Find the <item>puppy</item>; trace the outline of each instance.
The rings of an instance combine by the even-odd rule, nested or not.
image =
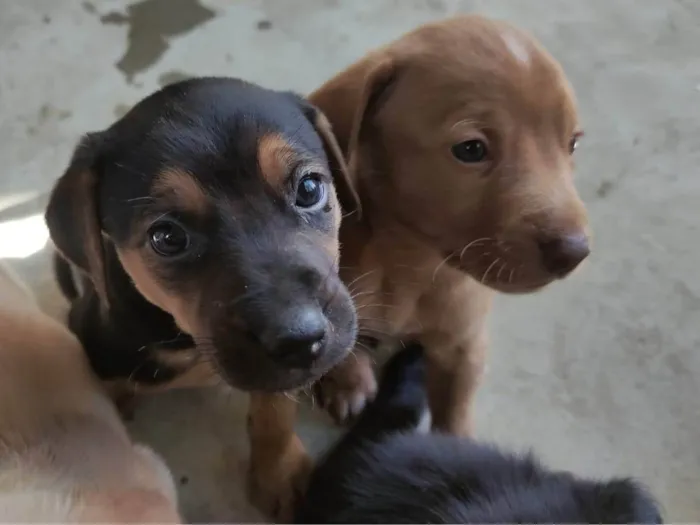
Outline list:
[[[147,447],[132,443],[114,406],[93,374],[78,340],[62,325],[40,311],[29,292],[19,283],[5,266],[0,265],[0,521],[6,523],[47,522],[179,523],[175,487],[168,469],[159,457]]]
[[[487,342],[486,323],[493,292],[531,293],[569,275],[589,254],[589,236],[586,212],[572,181],[573,154],[581,135],[573,92],[560,66],[531,36],[508,24],[474,16],[461,16],[422,26],[360,60],[322,86],[309,99],[326,113],[347,159],[363,209],[342,222],[342,278],[350,285],[361,315],[360,334],[381,340],[394,338],[417,339],[428,348],[427,379],[434,428],[464,436],[472,435],[471,404],[483,370]],[[321,397],[335,418],[342,421],[358,413],[377,390],[369,359],[363,351],[364,344],[321,382]]]
[[[413,343],[393,357],[387,364],[377,397],[360,416],[357,422],[318,466],[312,476],[306,498],[299,507],[296,517],[297,523],[663,523],[656,501],[631,478],[600,481],[585,480],[568,473],[552,471],[542,466],[532,455],[520,456],[500,451],[495,447],[444,434],[421,434],[414,431],[427,412],[428,401],[424,383],[424,363],[421,345]]]
[[[352,300],[338,276],[338,234],[342,205],[352,212],[356,198],[348,183],[346,166],[325,117],[296,94],[267,90],[235,78],[200,78],[172,84],[146,98],[108,129],[86,135],[77,147],[69,166],[52,191],[45,217],[59,255],[56,265],[60,285],[72,302],[68,324],[82,342],[99,378],[129,389],[151,390],[216,383],[219,376],[234,387],[252,392],[249,423],[252,452],[250,485],[257,503],[266,510],[287,508],[309,461],[292,429],[296,404],[278,404],[283,392],[307,385],[340,361],[354,344],[357,323]],[[80,273],[78,285],[72,277],[74,268]]]

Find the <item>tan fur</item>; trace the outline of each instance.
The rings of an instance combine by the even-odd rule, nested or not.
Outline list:
[[[4,266],[0,266],[0,521],[13,523],[34,522],[146,522],[179,523],[174,483],[167,468],[160,458],[146,447],[132,443],[113,405],[92,374],[82,349],[74,336],[59,323],[40,311],[25,288],[15,280]]]
[[[579,131],[573,92],[559,64],[530,36],[511,25],[475,16],[460,16],[421,27],[350,66],[311,95],[310,100],[326,114],[347,157],[351,176],[363,205],[363,219],[347,219],[341,228],[342,272],[357,300],[362,332],[378,337],[419,338],[429,351],[428,383],[434,427],[461,435],[473,434],[471,405],[485,364],[486,322],[494,289],[517,294],[537,290],[556,279],[543,268],[538,242],[539,236],[588,235],[586,212],[573,184],[570,141]],[[375,389],[367,362],[352,357],[322,382],[327,403],[340,409],[340,420],[359,393],[370,399]],[[452,156],[451,146],[467,140],[482,140],[490,154],[485,162],[466,164]]]
[[[208,211],[208,198],[204,190],[194,177],[187,173],[177,169],[169,169],[158,176],[154,184],[152,193],[168,201],[176,208],[192,212],[196,214],[203,215]]]
[[[293,430],[298,411],[298,401],[292,398],[290,394],[264,393],[251,393],[250,400],[248,422],[248,431],[251,448],[250,469],[248,477],[248,488],[251,499],[258,508],[263,509],[279,520],[287,522],[293,518],[294,506],[305,487],[313,464],[301,441]]]
[[[276,188],[284,184],[288,177],[295,157],[294,150],[291,144],[281,136],[277,134],[267,134],[259,141],[258,146],[257,156],[261,174],[272,188]]]
[[[137,290],[151,303],[172,315],[180,329],[192,335],[202,334],[202,330],[199,324],[197,310],[199,303],[199,296],[194,292],[187,295],[172,292],[163,287],[152,269],[157,263],[156,256],[144,247],[125,250],[117,250],[118,257],[123,267],[129,275]]]

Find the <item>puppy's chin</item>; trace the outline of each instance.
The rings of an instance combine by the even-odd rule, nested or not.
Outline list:
[[[208,350],[217,364],[219,372],[224,380],[233,387],[243,391],[280,392],[303,388],[313,383],[339,363],[349,354],[353,339],[348,343],[339,342],[329,345],[309,366],[299,367],[282,363],[269,357],[266,349],[259,345],[246,342],[239,344],[231,344],[229,348],[217,348]]]
[[[540,261],[539,254],[519,247],[502,244],[496,245],[495,243],[485,246],[479,250],[473,250],[468,257],[448,256],[447,263],[452,267],[471,277],[481,284],[498,292],[509,294],[525,294],[537,292],[558,279],[544,270]]]

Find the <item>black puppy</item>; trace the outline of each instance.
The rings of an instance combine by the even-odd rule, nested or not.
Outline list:
[[[356,316],[350,295],[338,276],[338,233],[342,207],[351,212],[358,202],[348,181],[345,163],[324,115],[293,93],[271,91],[237,79],[201,78],[172,84],[141,101],[127,115],[105,130],[86,135],[76,149],[69,166],[54,188],[46,214],[49,231],[60,255],[55,261],[59,284],[72,303],[68,324],[82,342],[97,374],[103,379],[140,389],[201,384],[222,379],[246,391],[275,392],[300,387],[316,379],[346,356],[356,337]],[[293,472],[277,473],[273,456],[289,454],[285,447],[294,431],[282,420],[277,428],[275,407],[270,407],[260,426],[269,446],[256,451],[277,477],[293,476]],[[291,490],[276,478],[274,491]],[[71,275],[76,268],[81,278],[79,288]],[[255,403],[254,410],[265,411],[265,400]],[[300,464],[284,458],[287,470]]]
[[[494,447],[447,435],[416,433],[416,428],[426,417],[428,404],[423,379],[424,367],[420,344],[410,344],[387,364],[377,397],[364,411],[357,422],[317,467],[312,476],[308,491],[296,515],[296,523],[662,523],[658,506],[644,489],[628,478],[601,482],[581,479],[570,474],[546,469],[531,456],[518,456],[500,451]]]

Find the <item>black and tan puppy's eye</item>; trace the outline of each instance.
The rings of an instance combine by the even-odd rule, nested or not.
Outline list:
[[[451,150],[454,157],[458,160],[465,163],[475,163],[482,162],[486,157],[488,152],[487,147],[484,141],[475,139],[462,142],[452,146]]]
[[[151,246],[156,253],[164,257],[170,257],[182,254],[190,247],[190,238],[187,232],[179,225],[170,221],[162,221],[155,224],[149,229],[148,234],[149,241]]]
[[[296,198],[295,203],[297,207],[308,209],[325,205],[327,198],[327,192],[325,183],[320,178],[320,176],[311,174],[301,178],[297,187]]]

